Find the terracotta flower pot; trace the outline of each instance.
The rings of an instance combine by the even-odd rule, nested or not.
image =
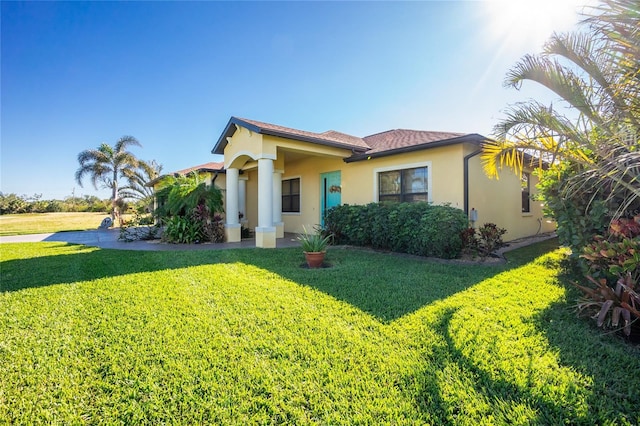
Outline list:
[[[323,252],[304,252],[307,264],[310,268],[318,268],[322,266],[326,252],[322,251]]]

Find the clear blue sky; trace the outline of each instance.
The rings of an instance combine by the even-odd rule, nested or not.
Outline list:
[[[78,153],[106,142],[113,145],[122,135],[134,135],[144,147],[131,149],[141,159],[158,161],[169,172],[220,159],[209,152],[232,115],[320,133],[330,129],[363,136],[394,128],[467,132],[488,135],[508,104],[531,97],[552,100],[547,93],[531,85],[520,92],[501,86],[505,73],[523,54],[537,52],[552,29],[567,30],[576,20],[574,3],[512,0],[511,4],[491,2],[147,2],[1,2],[1,109],[0,192],[42,196],[46,199],[62,199],[72,194],[109,197],[108,190],[96,191],[87,179],[82,189],[74,180]]]

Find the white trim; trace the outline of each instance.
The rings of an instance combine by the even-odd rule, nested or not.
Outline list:
[[[379,181],[378,177],[379,173],[384,172],[417,168],[422,167],[427,167],[427,190],[428,202],[433,202],[432,185],[432,161],[423,161],[425,162],[408,163],[376,168],[373,169],[373,198],[374,202],[379,202]]]
[[[242,156],[249,156],[252,160],[256,161],[262,159],[276,160],[276,155],[270,154],[261,153],[256,156],[253,152],[246,150],[236,152],[228,161],[225,157],[225,169],[229,168],[232,163],[237,159]]]
[[[302,186],[302,182],[303,180],[301,175],[291,175],[293,176],[288,176],[286,177],[282,176],[281,179],[281,185],[283,184],[282,183],[288,180],[295,179],[299,179],[300,181],[300,195],[299,193],[300,201],[300,211],[298,212],[286,212],[282,211],[281,213],[284,215],[298,215],[302,214],[302,205],[303,207],[302,198],[302,192],[303,194]],[[281,195],[282,197],[282,192]]]

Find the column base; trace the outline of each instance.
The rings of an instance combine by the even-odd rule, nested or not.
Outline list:
[[[276,248],[276,227],[256,227],[255,230],[256,247],[265,248]]]
[[[226,242],[240,242],[241,240],[241,225],[239,224],[225,224],[225,236]]]
[[[274,225],[276,229],[276,238],[284,238],[284,223],[282,222],[275,222]]]

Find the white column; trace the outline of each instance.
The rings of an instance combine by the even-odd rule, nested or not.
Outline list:
[[[241,241],[241,232],[238,214],[239,203],[238,199],[239,193],[239,170],[236,168],[228,168],[226,171],[226,217],[225,234],[227,242],[237,242]]]
[[[258,226],[255,231],[256,237],[256,247],[274,248],[276,244],[276,229],[273,223],[273,177],[274,167],[272,159],[262,158],[258,160]]]
[[[282,220],[282,170],[275,170],[273,176],[273,221],[276,228],[276,238],[284,238],[284,224]]]

